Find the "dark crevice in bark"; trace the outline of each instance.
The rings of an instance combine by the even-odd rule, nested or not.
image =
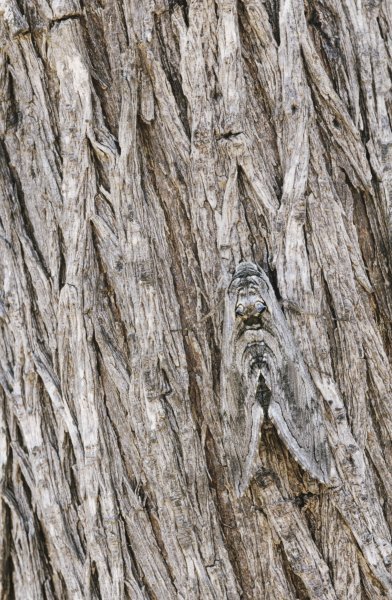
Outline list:
[[[197,384],[197,380],[196,373],[189,373],[189,380],[188,391],[189,399],[190,411],[198,433],[200,438],[201,434],[201,429],[204,419],[202,409],[202,395],[199,388]],[[187,361],[190,368],[196,361],[193,360],[193,355],[191,343],[186,345]]]
[[[112,436],[115,438],[116,444],[114,445],[109,444],[108,451],[111,456],[116,455],[116,459],[121,460],[121,464],[129,480],[131,487],[140,500],[141,504],[143,504],[144,493],[140,481],[138,482],[132,475],[135,471],[134,464],[130,464],[130,458],[128,454],[124,449],[123,444],[121,441],[121,430],[119,427],[119,419],[127,419],[128,413],[123,408],[121,415],[116,417],[112,403],[108,399],[104,386],[102,412],[108,420],[106,427],[110,426]],[[99,361],[103,373],[104,367],[104,363],[101,355]],[[113,479],[114,488],[116,490],[117,482]],[[130,428],[132,432],[132,436],[134,436],[134,431]],[[104,379],[104,374],[102,374],[102,379]],[[100,356],[101,354],[100,350],[96,350],[99,351]]]
[[[82,505],[82,499],[80,493],[79,484],[74,471],[74,467],[77,467],[77,463],[71,439],[69,434],[65,431],[62,449],[63,457],[63,461],[62,463],[65,477],[69,486],[69,490],[75,506]],[[81,542],[85,551],[85,537]]]
[[[98,15],[96,11],[87,9],[86,26],[83,31],[84,35],[85,45],[88,53],[92,85],[100,105],[106,126],[115,139],[117,139],[118,124],[120,109],[120,101],[118,97],[115,93],[116,88],[114,84],[115,78],[112,74],[108,52],[108,48],[105,39],[105,26],[102,19]]]
[[[122,366],[131,377],[124,355],[129,359],[131,350],[128,343],[127,328],[124,322],[115,293],[115,287],[109,277],[110,272],[100,249],[99,239],[93,223],[91,225],[91,239],[99,276],[96,283],[96,292],[98,297],[109,299],[106,308],[107,320],[103,320],[103,316],[98,310],[96,322],[99,324],[99,331],[106,344],[110,347],[113,355],[117,357]],[[92,343],[96,344],[96,348],[101,352],[100,345],[94,332]],[[114,322],[118,326],[115,330],[114,326]],[[121,337],[119,340],[119,333],[121,333]],[[107,324],[111,325],[110,330]]]
[[[152,501],[142,488],[139,481],[135,488],[135,493],[140,497],[141,505],[145,508],[147,516],[149,520],[154,538],[165,563],[166,572],[174,589],[177,591],[177,588],[175,584],[175,578],[172,567],[170,563],[167,551],[162,534],[158,511]],[[155,597],[154,593],[152,597]]]
[[[216,138],[218,141],[223,139],[227,139],[231,140],[231,139],[236,137],[242,134],[244,132],[242,131],[234,132],[230,130],[230,131],[220,134]]]
[[[62,600],[67,598],[67,585],[66,585],[64,577],[60,571],[57,571],[56,574],[56,578],[57,578],[61,588],[61,592],[60,599]]]
[[[43,45],[41,37],[32,35],[31,41],[35,51],[37,61],[42,69],[43,75],[43,87],[47,107],[49,115],[49,119],[45,124],[45,130],[44,139],[45,143],[51,146],[53,153],[54,164],[50,166],[53,168],[53,174],[57,182],[61,181],[63,158],[61,148],[61,136],[59,132],[60,127],[59,104],[60,85],[57,73],[48,59],[47,53],[48,49],[47,44]],[[21,128],[23,128],[23,120],[21,120]],[[49,129],[49,138],[46,130]],[[37,114],[36,118],[38,122],[39,117]]]
[[[30,29],[28,19],[25,3],[28,0],[13,0],[13,2],[10,6],[11,10],[16,18],[14,21],[12,34],[11,34],[14,39],[18,40],[19,37],[27,35],[30,33]]]
[[[100,185],[110,193],[110,180],[106,171],[105,172],[105,167],[102,161],[102,158],[97,151],[97,150],[91,142],[89,138],[86,138],[86,142],[89,150],[89,162],[92,168],[94,168],[97,180],[96,189],[99,189]]]
[[[24,508],[25,510],[27,505],[29,512],[33,513],[32,504],[32,492],[23,472],[23,468],[18,468],[18,478],[20,481],[20,486],[23,491],[24,499],[23,497],[24,503]],[[24,516],[27,522],[28,517]]]
[[[21,13],[28,23],[29,27],[32,32],[36,29],[38,24],[42,25],[42,21],[38,13],[38,8],[37,3],[32,2],[29,0],[17,0],[17,4]]]
[[[279,156],[276,142],[277,138],[275,124],[274,106],[271,105],[271,100],[268,96],[263,83],[258,72],[257,62],[261,61],[259,47],[246,10],[243,3],[239,3],[238,21],[241,44],[241,56],[243,61],[244,77],[247,90],[247,96],[249,100],[257,101],[257,109],[252,111],[252,117],[256,116],[261,111],[266,117],[266,124],[273,130],[273,135],[269,135],[268,143],[271,149],[275,151],[275,156]],[[265,136],[268,132],[264,129],[261,135]]]
[[[371,183],[373,194],[369,193],[368,190],[361,190],[369,201],[369,202],[373,201],[373,211],[369,213],[369,219],[374,211],[374,216],[378,226],[374,228],[379,234],[381,241],[391,250],[391,240],[389,235],[388,228],[390,213],[388,201],[380,184],[380,176],[376,171],[374,167],[371,154],[369,150],[369,145],[372,141],[369,137],[364,144],[364,150],[369,169],[371,173]],[[372,224],[374,226],[374,219]]]
[[[42,399],[42,403],[40,407],[43,423],[42,428],[42,432],[48,442],[56,453],[58,459],[60,462],[59,445],[58,447],[59,441],[55,434],[56,427],[58,422],[56,418],[55,410],[48,392],[42,379],[37,372],[37,388]],[[59,382],[54,374],[56,388],[61,396],[61,390]],[[51,357],[46,354],[48,364],[52,366],[52,362]],[[46,353],[46,349],[42,349],[42,353]]]
[[[388,44],[389,40],[388,33],[388,25],[383,18],[380,15],[376,17],[376,20],[380,34],[381,37],[384,42],[384,43]]]
[[[263,488],[267,488],[272,482],[276,485],[282,497],[286,495],[282,482],[285,478],[285,472],[291,474],[289,485],[296,489],[306,489],[303,483],[304,479],[304,470],[287,449],[280,437],[276,428],[270,419],[263,422],[261,433],[259,448],[259,455],[263,466],[258,470],[255,479],[256,484]],[[276,461],[276,456],[281,457],[277,465]],[[293,490],[289,491],[293,496]]]
[[[248,226],[250,234],[249,239],[252,249],[253,257],[254,261],[268,271],[268,266],[266,263],[266,258],[268,254],[267,241],[263,234],[263,233],[268,231],[266,220],[262,214],[257,214],[251,194],[247,193],[247,179],[242,167],[238,166],[238,173],[237,178],[239,195],[242,205],[246,222]]]
[[[389,125],[389,127],[392,131],[392,96],[391,91],[385,99],[387,116]],[[390,74],[390,78],[392,81],[392,70],[391,68],[389,72]]]
[[[265,0],[264,5],[268,15],[268,19],[275,39],[278,46],[280,45],[280,31],[279,22],[280,4],[279,0]]]
[[[178,435],[179,433],[179,428],[177,420],[173,408],[170,403],[165,394],[161,395],[161,402],[165,412],[169,426],[174,437],[176,446],[181,455],[180,443]]]
[[[218,0],[213,0],[213,4],[215,15],[217,22],[219,21],[219,5],[217,1]]]
[[[314,3],[308,2],[305,7],[305,15],[316,50],[324,67],[326,73],[337,95],[341,98],[343,102],[350,104],[350,95],[346,87],[347,73],[346,74],[345,55],[341,50],[339,37],[336,33],[339,22],[339,15],[335,13],[332,9],[318,2]],[[347,108],[350,111],[352,107],[348,104]],[[343,73],[343,76],[340,75],[340,69]]]
[[[155,28],[157,35],[159,44],[162,66],[170,86],[179,111],[179,116],[188,139],[191,139],[191,132],[188,117],[188,101],[183,91],[180,73],[178,67],[171,64],[167,48],[169,47],[165,39],[164,30],[160,19],[155,15]]]
[[[309,250],[309,246],[312,242],[311,233],[311,226],[307,208],[307,202],[306,204],[306,217],[305,222],[302,229],[303,231],[304,249],[305,247],[306,257],[308,262],[309,270],[311,269],[312,262],[311,255]],[[309,279],[310,280],[310,284],[313,295],[314,295],[314,287],[313,278],[311,275]]]
[[[148,597],[152,600],[159,600],[154,593],[151,588],[141,568],[136,559],[136,556],[133,550],[130,538],[128,533],[126,521],[122,515],[121,517],[124,527],[124,532],[127,549],[128,554],[131,562],[132,567],[133,575],[139,586],[140,590],[143,590],[144,593],[147,593]]]
[[[289,586],[293,591],[296,598],[303,600],[312,600],[312,598],[309,594],[303,582],[299,576],[294,572],[286,553],[282,543],[279,548],[282,559],[282,564],[285,575]]]
[[[392,533],[392,499],[388,494],[383,480],[383,476],[381,472],[380,473],[377,466],[377,462],[373,460],[371,451],[369,445],[365,450],[367,459],[369,464],[373,466],[375,479],[374,482],[379,504],[382,509],[385,521],[389,528],[390,533]],[[374,427],[374,410],[370,407],[371,416],[373,425]],[[387,466],[388,461],[384,462]]]
[[[6,136],[10,129],[17,131],[19,126],[22,122],[23,116],[21,111],[17,100],[17,96],[15,92],[15,86],[14,79],[12,75],[12,66],[9,61],[9,59],[7,59],[5,68],[7,69],[8,83],[8,90],[7,88],[8,96],[7,108],[6,112],[5,133]],[[7,164],[9,164],[7,159]]]
[[[360,564],[361,591],[362,596],[360,600],[374,600],[380,598],[384,598],[387,600],[389,600],[390,594],[390,589],[384,590],[377,580],[368,572],[365,571]]]
[[[365,195],[353,187],[347,175],[346,182],[350,190],[353,200],[353,222],[356,229],[361,254],[369,279],[375,292],[369,296],[369,305],[371,309],[388,354],[392,359],[392,305],[390,295],[390,285],[392,285],[392,278],[389,268],[389,254],[387,237],[382,234],[383,227],[379,226],[379,220],[374,200],[370,195]]]
[[[6,558],[3,563],[2,570],[3,576],[2,580],[3,592],[3,596],[4,600],[17,600],[15,593],[15,590],[13,580],[15,570],[13,561],[12,556],[12,543],[11,539],[3,541],[7,544],[8,554]],[[12,523],[11,516],[9,516],[9,522],[6,516],[7,521],[5,521],[4,526],[6,527],[8,523],[11,532]],[[4,511],[6,515],[10,515],[11,511],[7,505],[4,505]]]
[[[361,77],[361,73],[362,67],[360,62],[358,57],[355,64],[356,69],[356,73],[359,84],[359,104],[362,123],[362,129],[358,125],[358,129],[365,151],[367,142],[368,143],[370,135],[369,132],[368,113],[367,109],[364,89],[366,89],[366,86],[364,86]]]
[[[373,598],[367,594],[367,593],[364,586],[363,581],[361,581],[360,589],[361,593],[361,597],[360,600],[374,600],[374,598]]]
[[[47,540],[42,524],[35,513],[33,513],[34,527],[34,534],[36,539],[37,547],[41,563],[41,567],[44,574],[43,580],[41,583],[42,589],[44,589],[44,585],[49,588],[50,592],[49,596],[50,598],[54,597],[54,592],[53,579],[54,573],[49,551]],[[46,590],[44,596],[46,598]]]
[[[60,292],[64,286],[66,282],[66,271],[65,248],[65,244],[63,234],[59,225],[57,229],[58,237],[59,260],[58,279],[58,291]]]
[[[147,504],[147,514],[152,530],[156,543],[159,549],[163,559],[165,563],[165,568],[171,584],[177,593],[177,588],[175,578],[165,545],[163,536],[162,535],[161,527],[158,513],[151,502]]]
[[[275,293],[276,297],[278,301],[282,301],[282,297],[279,290],[278,281],[278,277],[276,269],[269,266],[268,270],[267,271],[269,279],[270,282]]]
[[[124,9],[124,3],[122,2],[118,2],[117,4],[118,10],[120,17],[119,21],[121,22],[122,27],[122,31],[126,45],[127,48],[130,48],[131,46],[132,39],[130,39],[129,32],[127,26],[127,20],[126,15]],[[87,6],[86,9],[86,13],[87,15],[88,8]],[[106,6],[104,2],[103,7]],[[103,0],[99,0],[100,3]]]
[[[333,130],[331,131],[330,123],[325,118],[325,114],[322,109],[326,108],[320,101],[320,97],[317,88],[314,84],[311,73],[310,74],[305,56],[301,48],[301,53],[304,71],[312,101],[312,105],[315,111],[318,135],[320,141],[324,150],[322,157],[324,161],[324,166],[331,180],[334,181],[333,170],[332,165],[333,161],[332,159],[333,143],[336,143]],[[313,166],[310,161],[310,167],[315,169],[316,179],[318,178],[317,166]]]
[[[217,390],[220,390],[221,366],[222,349],[216,339],[214,332],[214,328],[213,319],[210,317],[207,321],[208,326],[207,329],[207,340],[209,347],[211,355],[212,379],[212,388],[218,399],[220,394],[216,394]],[[202,410],[203,403],[201,398],[201,403],[200,405]]]
[[[13,426],[14,434],[11,438],[11,442],[15,440],[16,443],[21,449],[26,456],[28,455],[28,450],[25,443],[21,430],[17,422],[15,421],[14,420]]]
[[[322,545],[320,541],[320,525],[321,521],[320,504],[322,496],[322,492],[317,493],[307,492],[305,491],[295,497],[294,501],[300,510],[305,520],[309,534],[319,551],[323,559],[327,562],[327,560],[322,551]]]
[[[169,8],[171,14],[178,5],[181,9],[186,26],[189,27],[189,9],[187,0],[168,0]]]
[[[338,370],[337,359],[338,355],[335,334],[337,327],[337,320],[332,297],[326,280],[322,271],[320,271],[321,282],[324,292],[324,303],[325,309],[330,311],[330,316],[325,319],[325,325],[329,343],[331,364],[333,377],[335,381],[338,381]]]
[[[366,401],[367,399],[368,416],[371,420],[373,428],[377,436],[378,441],[380,445],[380,451],[387,467],[391,461],[391,436],[382,410],[375,401],[377,397],[376,387],[373,382],[371,368],[367,360],[366,366],[367,390]],[[388,523],[390,528],[392,527],[392,513],[390,513],[386,523]],[[386,494],[383,498],[392,502],[392,499],[389,499]],[[378,474],[376,468],[375,469],[376,476]],[[370,455],[370,460],[372,461],[371,453]]]
[[[112,202],[108,198],[108,197],[101,192],[97,192],[94,199],[95,203],[95,211],[106,223],[110,228],[116,236],[116,217],[114,208]]]
[[[90,589],[92,598],[96,598],[97,600],[101,600],[102,598],[100,590],[98,570],[95,561],[92,561],[90,567]]]
[[[60,23],[68,21],[79,21],[83,18],[83,14],[68,14],[70,15],[59,16],[61,17],[53,18],[50,22],[50,28],[55,26]]]
[[[25,303],[25,309],[26,313],[31,319],[35,336],[35,340],[39,346],[47,348],[46,342],[48,338],[45,326],[39,308],[37,291],[33,283],[33,277],[27,265],[24,249],[20,241],[20,253],[23,263],[23,274],[25,278],[27,291],[28,291],[28,298]]]
[[[34,229],[30,219],[25,200],[25,196],[16,169],[12,165],[6,146],[2,140],[0,140],[0,148],[3,154],[4,168],[2,169],[5,175],[8,174],[8,177],[14,189],[15,195],[14,197],[19,210],[15,212],[19,213],[23,223],[23,227],[35,253],[38,261],[47,278],[50,279],[49,271],[38,243],[36,239]],[[18,232],[18,228],[16,225],[16,229]]]
[[[0,543],[2,551],[0,558],[0,579],[3,595],[2,600],[16,600],[14,586],[13,582],[14,568],[12,553],[13,548],[12,525],[12,513],[10,508],[7,503],[1,497],[0,502],[0,519],[2,519],[1,528],[4,536]],[[4,469],[4,478],[2,481],[2,488],[4,489],[12,484],[13,454],[12,448],[10,445],[10,437],[7,420],[3,421],[4,432],[9,448],[7,460]],[[4,413],[5,415],[6,403],[3,399],[3,394],[0,389],[0,400],[4,407]]]

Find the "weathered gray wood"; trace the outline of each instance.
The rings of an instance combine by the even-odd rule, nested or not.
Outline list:
[[[82,598],[293,599],[366,600],[392,598],[391,566],[392,488],[392,299],[391,295],[392,155],[392,8],[389,0],[126,0],[0,0],[0,599]],[[238,400],[246,391],[241,418],[228,422],[221,405],[227,400],[231,346],[224,317],[227,289],[238,265],[247,261],[260,266],[268,279],[273,352],[268,353],[264,388],[257,390],[262,366],[245,378],[249,389],[239,389],[229,408],[238,417]],[[317,410],[311,421],[319,430],[305,430],[292,407],[304,407],[315,392]],[[331,473],[326,486],[327,458],[321,458],[318,471],[310,455],[317,446],[331,450]],[[253,399],[271,390],[262,407],[275,419],[276,427],[261,426],[263,412]],[[247,467],[239,498],[234,452]],[[260,411],[252,419],[245,407]],[[255,440],[249,453],[252,426]]]
[[[319,405],[316,391],[304,364],[267,276],[258,266],[252,263],[241,263],[236,269],[228,290],[223,333],[223,359],[221,373],[222,410],[225,425],[224,440],[228,454],[233,462],[233,480],[240,494],[245,491],[251,478],[259,467],[257,460],[261,425],[265,419],[273,423],[278,433],[301,466],[322,483],[330,483],[330,451],[327,442],[322,409]]]

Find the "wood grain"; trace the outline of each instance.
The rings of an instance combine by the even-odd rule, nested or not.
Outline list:
[[[392,598],[392,420],[391,171],[392,149],[392,9],[389,0],[93,0],[0,0],[0,599],[172,599],[371,600]],[[251,372],[232,403],[230,428],[223,410],[229,353],[225,311],[227,290],[238,264],[256,263],[267,276],[271,349],[263,381]],[[232,476],[248,460],[240,498]],[[260,428],[266,406],[277,426]]]

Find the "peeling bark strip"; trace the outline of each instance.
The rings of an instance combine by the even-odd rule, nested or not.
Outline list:
[[[0,0],[0,600],[384,600],[392,598],[392,295],[390,226],[392,222],[392,3],[388,0]],[[232,274],[241,262],[238,274],[225,297]]]
[[[305,366],[268,278],[261,268],[251,263],[242,263],[237,267],[230,284],[226,300],[223,342],[222,386],[225,445],[231,461],[231,469],[239,494],[243,494],[255,472],[261,466],[257,457],[259,446],[260,429],[264,421],[271,420],[281,438],[301,466],[322,483],[328,483],[331,459],[321,409],[318,402],[317,393]]]

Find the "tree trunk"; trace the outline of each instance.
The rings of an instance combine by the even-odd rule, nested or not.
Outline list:
[[[392,597],[392,384],[391,209],[392,187],[392,4],[386,0],[1,0],[0,141],[0,480],[0,598],[5,599],[169,599],[372,600]],[[255,336],[264,336],[271,354],[243,365],[234,333],[249,318],[231,303],[232,277],[247,268],[261,286]]]

